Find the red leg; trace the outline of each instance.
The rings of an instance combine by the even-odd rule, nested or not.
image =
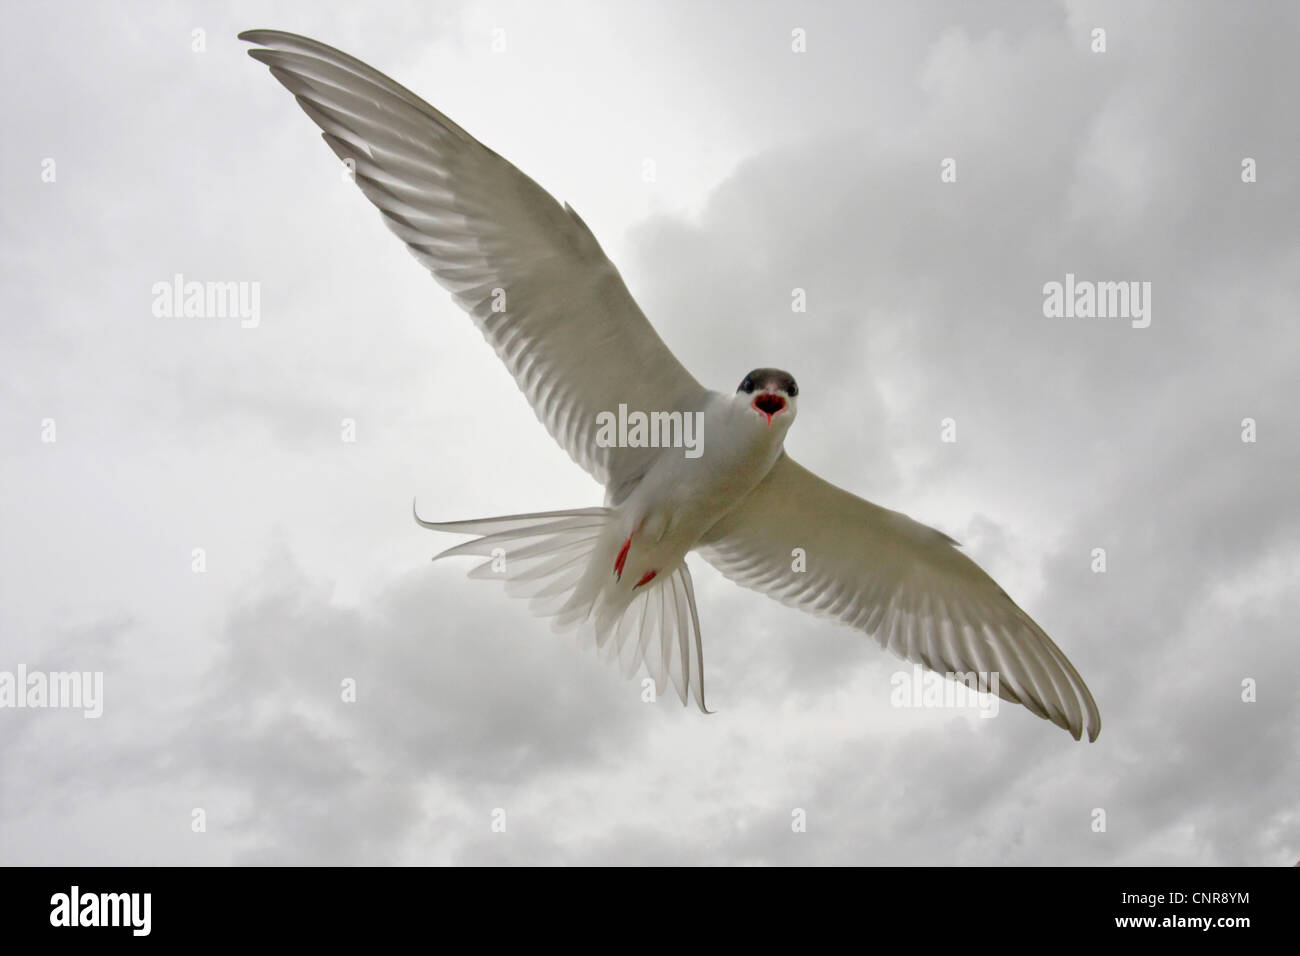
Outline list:
[[[614,564],[614,570],[618,579],[621,581],[621,576],[623,572],[626,560],[630,547],[632,538],[630,535],[623,544]]]

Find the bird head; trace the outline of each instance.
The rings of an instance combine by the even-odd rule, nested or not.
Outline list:
[[[776,425],[788,428],[796,415],[798,388],[793,376],[782,370],[771,368],[758,368],[747,374],[737,389],[736,399],[769,428]]]

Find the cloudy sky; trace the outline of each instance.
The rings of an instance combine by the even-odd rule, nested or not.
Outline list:
[[[532,4],[467,1],[405,4],[5,4],[0,282],[0,670],[103,672],[103,712],[0,708],[0,863],[184,863],[1187,864],[1290,865],[1300,858],[1300,501],[1300,336],[1298,11],[1282,3]],[[713,717],[641,691],[462,567],[427,560],[447,542],[412,524],[410,501],[442,519],[599,505],[602,490],[553,443],[479,333],[387,231],[301,112],[234,35],[259,26],[301,32],[352,53],[412,88],[583,214],[665,340],[705,384],[730,391],[750,367],[775,364],[799,377],[801,409],[786,448],[828,479],[952,534],[1045,627],[1084,675],[1104,715],[1101,738],[1089,746],[1010,704],[988,721],[968,709],[890,707],[891,675],[904,667],[867,638],[739,589],[693,557]],[[1045,317],[1043,286],[1066,277],[1151,283],[1150,319]],[[157,317],[153,287],[175,277],[260,284],[259,319]]]

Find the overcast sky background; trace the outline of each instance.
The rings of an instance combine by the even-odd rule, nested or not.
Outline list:
[[[1300,856],[1300,429],[1298,9],[1283,3],[466,4],[24,4],[3,2],[0,178],[0,669],[103,670],[105,714],[0,709],[0,862],[36,864],[219,863],[1293,864]],[[453,519],[600,504],[601,490],[551,440],[479,333],[385,228],[289,96],[234,36],[258,26],[305,33],[363,59],[423,96],[582,214],[667,342],[705,384],[729,391],[755,365],[789,368],[802,387],[790,453],[837,484],[949,532],[1045,627],[1086,678],[1104,718],[1091,746],[1009,704],[991,721],[965,711],[891,709],[889,676],[904,666],[864,637],[737,588],[693,557],[713,716],[639,698],[639,688],[461,567],[427,560],[450,542],[414,526],[409,507]],[[151,286],[174,276],[261,282],[261,322],[153,317]],[[1065,277],[1152,282],[1152,321],[1044,318],[1042,286]],[[939,182],[943,158],[956,158],[958,182]],[[958,442],[939,442],[944,417],[957,420]],[[1242,158],[1257,160],[1258,182],[1241,182]],[[807,290],[808,312],[790,312],[794,287]],[[357,420],[357,442],[340,441],[341,419]],[[340,701],[342,679],[358,681],[358,701]],[[807,53],[791,52],[792,29],[807,30]],[[1242,443],[1244,417],[1258,421],[1258,442]],[[1107,52],[1090,51],[1093,28],[1106,29]],[[206,549],[207,573],[191,571],[192,549]],[[807,811],[807,833],[792,833],[792,809]],[[57,442],[41,442],[42,420],[57,421]]]

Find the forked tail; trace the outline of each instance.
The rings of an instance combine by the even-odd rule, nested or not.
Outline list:
[[[621,536],[615,528],[617,513],[609,508],[591,508],[436,523],[420,518],[413,501],[413,514],[418,525],[435,531],[476,536],[437,554],[433,560],[462,555],[485,558],[468,573],[471,578],[503,580],[508,595],[529,600],[530,609],[537,615],[550,618],[557,629],[578,628],[586,644],[593,642],[604,660],[617,660],[624,677],[631,677],[642,663],[660,695],[672,684],[684,705],[691,695],[701,711],[708,713],[704,696],[702,642],[691,576],[684,561],[669,573],[662,573],[644,587],[622,588],[611,570],[617,560]]]

